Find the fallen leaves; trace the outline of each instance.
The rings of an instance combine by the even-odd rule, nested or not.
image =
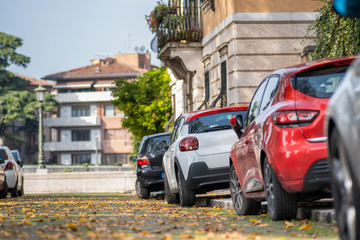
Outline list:
[[[230,240],[286,240],[310,238],[315,237],[320,240],[323,235],[327,239],[331,236],[336,236],[333,225],[325,225],[328,233],[322,234],[316,232],[316,225],[311,222],[294,221],[272,222],[267,214],[256,216],[239,216],[232,210],[196,206],[189,208],[182,208],[178,205],[167,204],[163,201],[153,199],[141,200],[132,195],[108,194],[64,195],[26,195],[15,200],[11,198],[0,199],[1,212],[0,217],[0,236],[10,238],[17,235],[19,239],[95,239],[124,239],[128,240],[145,239],[169,240],[176,239],[211,240],[223,239]],[[311,226],[310,230],[307,225]]]

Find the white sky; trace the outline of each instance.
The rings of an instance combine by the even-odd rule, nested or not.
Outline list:
[[[106,57],[116,53],[128,53],[135,52],[135,47],[145,46],[151,53],[152,64],[160,65],[159,61],[150,48],[150,42],[154,36],[147,27],[145,18],[155,6],[157,0],[0,0],[0,31],[19,37],[23,39],[23,46],[16,51],[30,57],[31,61],[26,69],[12,66],[6,70],[39,79],[47,75],[89,65],[91,59]]]

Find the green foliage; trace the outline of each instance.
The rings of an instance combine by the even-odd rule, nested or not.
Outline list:
[[[316,35],[315,43],[316,41],[316,46],[313,57],[315,59],[319,59],[327,57],[337,57],[345,55],[357,55],[360,51],[360,19],[356,18],[350,18],[341,16],[334,11],[332,6],[333,2],[332,0],[317,0],[324,3],[323,7],[318,10],[319,15],[315,22],[310,26],[309,30],[314,32]]]
[[[165,125],[171,116],[172,110],[171,97],[170,78],[165,68],[158,68],[150,70],[134,80],[123,79],[119,79],[115,81],[117,88],[113,91],[112,95],[115,99],[111,102],[119,109],[124,112],[125,117],[122,121],[123,127],[127,128],[133,135],[134,147],[134,153],[138,151],[139,144],[142,138],[147,135],[163,132]]]
[[[17,48],[22,46],[22,39],[17,37],[0,32],[0,69],[4,69],[12,64],[14,64],[18,66],[26,67],[29,62],[30,62],[30,58],[25,56],[21,54],[16,53],[15,51]]]
[[[37,132],[37,121],[34,114],[38,104],[35,92],[28,90],[29,82],[26,80],[19,77],[12,73],[5,70],[10,64],[26,67],[30,60],[30,58],[15,52],[16,49],[22,45],[22,39],[0,32],[0,103],[1,101],[0,110],[0,137],[6,139],[13,139],[17,141],[23,141],[15,136],[5,135],[6,129],[12,121],[18,121],[23,123],[23,126],[17,129],[17,132],[24,131],[27,133],[32,134]],[[57,105],[56,101],[51,98],[50,94],[45,94],[44,111],[52,111]]]

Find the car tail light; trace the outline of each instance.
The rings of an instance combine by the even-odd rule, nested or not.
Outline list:
[[[305,125],[309,124],[314,121],[314,120],[317,116],[319,112],[317,111],[283,111],[281,112],[276,112],[272,114],[273,122],[277,125],[285,126],[298,125],[298,124]]]
[[[137,161],[139,166],[143,166],[150,165],[150,162],[147,156],[144,156],[137,159]]]
[[[197,150],[199,148],[198,139],[194,137],[187,137],[182,140],[179,145],[180,151],[190,151]]]
[[[5,167],[4,171],[13,170],[14,164],[12,162],[8,162]]]

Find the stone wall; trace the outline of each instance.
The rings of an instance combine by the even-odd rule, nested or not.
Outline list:
[[[304,37],[307,33],[309,24],[315,19],[317,13],[234,13],[227,18],[212,31],[204,37],[202,42],[203,46],[203,63],[205,71],[209,71],[210,81],[210,102],[213,102],[220,93],[220,66],[223,61],[227,60],[227,99],[228,105],[247,104],[250,102],[256,88],[266,75],[277,69],[301,63],[301,53],[305,47],[312,44],[313,38],[304,40]]]
[[[120,171],[115,172],[80,172],[58,173],[38,174],[40,173],[24,173],[24,188],[25,194],[59,193],[89,193],[112,192],[116,192],[120,193],[134,191],[135,187],[136,176],[133,171],[119,172]]]

